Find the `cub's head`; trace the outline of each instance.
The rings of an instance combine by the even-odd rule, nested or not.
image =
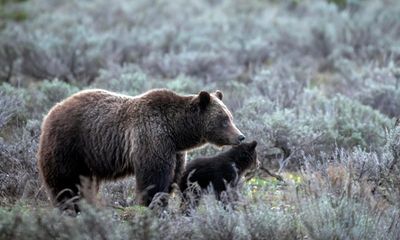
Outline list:
[[[239,145],[232,148],[232,151],[234,151],[235,156],[238,162],[237,163],[247,170],[254,170],[258,168],[260,164],[258,160],[257,155],[256,149],[257,143],[256,141],[253,141],[249,143],[243,143]]]
[[[233,121],[233,117],[231,113],[222,101],[223,97],[222,92],[218,91],[210,94],[210,93],[203,91],[202,90],[199,94],[194,96],[192,102],[192,106],[199,115],[199,119],[201,122],[203,139],[207,142],[211,143],[218,146],[231,145],[237,145],[241,143],[245,138],[245,137],[241,132],[235,125]]]

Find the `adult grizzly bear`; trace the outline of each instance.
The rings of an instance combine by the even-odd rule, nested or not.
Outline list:
[[[246,171],[257,168],[259,164],[256,151],[257,142],[255,141],[250,143],[243,143],[215,156],[211,157],[196,158],[188,163],[180,181],[179,185],[180,189],[183,193],[184,201],[188,208],[193,208],[197,205],[202,193],[198,190],[206,190],[211,184],[217,199],[220,201],[221,193],[227,189],[227,185],[235,187],[239,179],[244,175]],[[200,189],[194,188],[190,188],[190,183],[197,183]]]
[[[134,97],[114,93],[103,90],[87,90],[74,94],[52,108],[43,121],[38,153],[38,164],[40,172],[53,204],[63,209],[68,208],[65,203],[80,195],[79,189],[82,184],[81,180],[86,178],[88,186],[93,186],[95,193],[101,181],[115,179],[130,175],[135,175],[139,200],[141,204],[148,206],[156,192],[168,192],[172,183],[178,181],[185,164],[186,151],[196,148],[208,143],[220,146],[225,145],[237,145],[246,138],[234,125],[232,115],[222,101],[223,94],[219,91],[211,94],[202,90],[198,95],[179,95],[170,90],[162,89],[156,89]],[[74,203],[74,209],[78,210]]]

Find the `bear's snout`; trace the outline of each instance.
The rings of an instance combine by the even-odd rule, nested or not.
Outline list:
[[[234,124],[232,129],[233,131],[233,139],[232,139],[234,143],[232,144],[237,145],[238,145],[243,142],[246,138],[244,134],[243,134]]]
[[[230,144],[228,145],[238,145],[242,143],[246,138],[244,134],[234,125],[232,123],[232,127],[229,136],[229,140]]]
[[[244,141],[245,140],[245,136],[242,134],[240,135],[239,135],[238,139],[240,143]]]

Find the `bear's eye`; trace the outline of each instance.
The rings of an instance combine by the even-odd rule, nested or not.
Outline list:
[[[222,127],[227,128],[229,125],[229,120],[224,120],[222,123]]]

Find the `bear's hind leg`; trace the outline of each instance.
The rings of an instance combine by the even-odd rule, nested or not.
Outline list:
[[[80,212],[79,205],[78,207],[78,202],[80,198],[79,193],[79,186],[80,184],[79,177],[78,177],[74,179],[67,179],[63,180],[63,183],[55,187],[50,187],[52,201],[55,207],[59,208],[62,211],[71,210],[77,212],[75,213]]]

